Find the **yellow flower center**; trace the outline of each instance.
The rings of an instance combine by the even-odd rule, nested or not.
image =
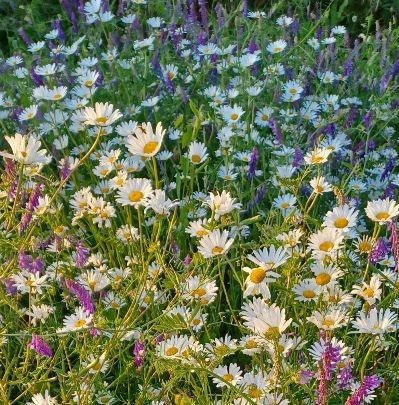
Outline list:
[[[92,80],[86,80],[84,83],[85,86],[87,87],[91,87],[93,83]]]
[[[257,343],[253,340],[248,340],[245,345],[245,348],[248,349],[252,349],[257,348]]]
[[[102,169],[100,172],[100,173],[102,176],[106,176],[109,172],[109,170],[107,169]]]
[[[323,187],[318,185],[316,188],[316,192],[320,193],[324,191],[324,188]]]
[[[35,284],[33,280],[27,280],[25,283],[25,285],[30,287],[33,286],[35,285],[33,284]]]
[[[117,187],[118,186],[122,186],[124,184],[124,180],[123,178],[119,178],[116,182]]]
[[[74,325],[76,328],[80,328],[86,325],[86,320],[82,319],[75,321]]]
[[[202,160],[201,159],[200,155],[196,154],[195,154],[191,156],[191,161],[194,163],[198,163]]]
[[[62,97],[61,94],[55,94],[53,97],[54,100],[58,100]]]
[[[201,297],[205,295],[206,294],[206,290],[200,287],[192,291],[191,295]]]
[[[208,231],[204,230],[198,230],[196,233],[197,236],[202,237],[208,235]]]
[[[303,296],[308,299],[310,299],[314,298],[316,294],[315,293],[313,290],[304,290],[303,292]]]
[[[238,119],[238,114],[234,113],[232,113],[230,118],[234,121]]]
[[[364,294],[369,298],[375,297],[374,296],[374,290],[371,288],[365,288],[363,291]]]
[[[233,381],[234,378],[232,374],[224,374],[226,375],[222,375],[224,376],[222,377],[224,381],[230,382]]]
[[[217,255],[222,253],[223,252],[223,248],[219,246],[215,246],[212,250],[212,254]]]
[[[297,93],[297,90],[295,88],[291,88],[290,90],[289,88],[289,93],[293,95]]]
[[[360,242],[358,247],[361,252],[369,252],[371,249],[371,244],[369,242],[365,241],[361,242]]]
[[[270,327],[265,333],[265,336],[270,338],[272,337],[276,337],[274,336],[279,335],[279,328],[275,326],[274,327]]]
[[[331,276],[327,273],[320,273],[320,274],[316,276],[315,280],[318,285],[323,286],[327,284],[331,281]]]
[[[334,322],[330,320],[326,319],[322,321],[322,326],[330,327],[334,325]]]
[[[275,47],[274,49],[273,47],[273,52],[276,53],[278,53],[282,51],[282,48],[280,47]]]
[[[193,322],[194,325],[197,326],[201,323],[201,320],[199,319],[194,319]]]
[[[143,197],[143,193],[139,191],[133,191],[129,193],[128,198],[131,202],[139,202]]]
[[[322,163],[324,159],[322,156],[314,156],[313,158],[312,156],[311,163],[316,164]]]
[[[108,119],[105,117],[99,117],[95,119],[95,122],[99,124],[104,124],[106,123]]]
[[[264,114],[261,116],[261,120],[263,121],[267,121],[269,119],[268,115]]]
[[[333,243],[329,241],[325,241],[319,245],[319,249],[322,251],[327,252],[331,251],[331,250],[334,246],[334,244]]]
[[[23,158],[26,158],[27,156],[27,152],[26,151],[22,151],[20,152]]]
[[[349,221],[345,218],[344,217],[340,217],[335,220],[334,224],[336,228],[344,228],[348,225]]]
[[[224,178],[226,180],[231,180],[231,176],[227,175],[225,175]]]
[[[385,220],[389,218],[390,216],[388,212],[381,212],[377,214],[376,213],[376,218],[379,220]]]
[[[178,348],[177,348],[173,346],[169,348],[165,351],[166,356],[172,356],[176,354],[177,352],[178,354]]]
[[[262,394],[262,391],[255,385],[251,385],[248,389],[248,395],[252,398],[260,398]]]
[[[256,283],[256,284],[261,283],[264,279],[266,275],[266,271],[262,268],[258,267],[260,268],[257,268],[253,269],[250,275],[250,278],[251,282]]]
[[[280,204],[280,208],[286,209],[289,208],[290,205],[288,204],[290,203],[284,202]]]
[[[146,154],[150,154],[154,152],[158,145],[158,142],[152,141],[151,141],[147,143],[146,144],[143,149],[143,152]]]
[[[92,368],[96,371],[99,371],[100,370],[102,366],[100,362],[98,360],[93,366]]]

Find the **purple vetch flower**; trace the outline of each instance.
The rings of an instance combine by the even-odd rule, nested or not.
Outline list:
[[[198,0],[199,8],[200,9],[201,23],[207,33],[208,31],[208,13],[206,5],[206,0]]]
[[[18,267],[20,270],[24,270],[31,271],[33,259],[32,260],[32,256],[28,255],[23,252],[20,252],[18,256]]]
[[[395,160],[391,157],[390,157],[387,162],[383,171],[380,177],[380,180],[383,181],[387,178],[392,171],[395,165]]]
[[[314,377],[314,372],[302,369],[299,373],[297,379],[298,384],[302,385],[309,384],[310,380]]]
[[[299,148],[295,148],[294,156],[294,160],[293,161],[292,166],[297,168],[301,166],[301,163],[303,159],[303,154],[301,149]]]
[[[133,350],[134,359],[134,363],[136,368],[140,368],[142,365],[144,360],[143,357],[145,353],[145,347],[143,341],[142,343],[140,339],[135,342]]]
[[[263,186],[258,187],[255,194],[254,198],[248,203],[246,212],[249,212],[261,202],[264,197],[266,193],[266,186],[262,185]]]
[[[370,110],[369,112],[367,112],[363,118],[363,123],[366,130],[367,131],[369,131],[370,128],[372,123],[372,114]]]
[[[395,270],[398,271],[399,269],[399,235],[398,230],[396,225],[393,221],[389,221],[391,222],[388,222],[388,228],[390,232],[389,240],[390,244],[390,248],[395,261]]]
[[[33,350],[40,355],[50,358],[54,357],[53,356],[52,350],[49,345],[46,344],[43,339],[36,335],[32,335],[31,342],[29,343],[29,347]]]
[[[174,257],[174,260],[177,260],[179,257],[180,249],[175,240],[172,240],[171,245],[171,250]]]
[[[375,390],[381,383],[381,381],[377,375],[373,375],[371,376],[365,376],[359,388],[349,397],[345,403],[345,405],[360,405],[364,403],[365,398]]]
[[[337,375],[337,385],[340,390],[348,389],[352,383],[353,381],[352,368],[350,362],[346,362],[343,368],[341,368]]]
[[[225,22],[225,18],[223,14],[223,9],[222,5],[218,2],[215,7],[216,17],[217,15],[218,21],[218,30],[219,30],[224,26]]]
[[[83,246],[83,240],[78,240],[75,246],[76,250],[75,264],[78,268],[82,269],[86,263],[87,259],[88,256],[90,252],[90,248],[86,247]]]
[[[343,123],[343,128],[347,129],[348,128],[352,125],[356,118],[358,114],[358,109],[355,107],[351,107],[351,109],[350,109],[346,120],[344,124]]]
[[[32,263],[31,268],[31,272],[38,272],[40,273],[44,271],[45,267],[45,262],[42,257],[38,256]]]
[[[343,75],[344,77],[348,77],[353,71],[353,60],[351,55],[350,54],[346,61],[344,67]]]
[[[246,17],[248,13],[248,0],[243,0],[242,11],[243,16]]]
[[[163,334],[159,334],[161,335],[158,335],[156,339],[156,343],[158,344],[164,340],[165,339],[165,335]]]
[[[192,260],[191,256],[188,254],[187,254],[183,261],[183,265],[187,267],[188,266],[189,266]]]
[[[370,263],[374,265],[376,263],[380,260],[385,257],[385,256],[389,251],[388,247],[384,241],[383,238],[379,238],[371,251],[369,259]]]
[[[1,280],[2,282],[5,286],[6,293],[9,295],[16,295],[18,292],[18,290],[14,283],[14,281],[10,278],[6,278]]]
[[[94,312],[94,304],[91,296],[89,292],[81,285],[77,282],[73,280],[65,280],[65,284],[71,294],[75,295],[78,299],[80,303],[87,313],[91,314],[95,313]]]
[[[23,27],[21,27],[18,29],[18,33],[22,40],[28,45],[30,45],[32,42],[31,38],[27,35]]]
[[[267,123],[273,134],[275,138],[275,143],[279,145],[282,144],[283,139],[282,134],[276,122],[273,118],[270,118]]]
[[[256,166],[259,158],[259,154],[257,149],[258,148],[254,147],[251,154],[250,161],[248,167],[247,177],[248,181],[252,181],[255,176]]]
[[[33,82],[36,86],[40,86],[44,84],[43,80],[36,74],[35,69],[33,66],[29,69],[30,76]]]
[[[387,198],[393,198],[396,187],[391,181],[387,186],[385,190],[382,198],[384,199]]]
[[[39,201],[39,197],[41,197],[44,186],[43,184],[37,184],[31,193],[28,203],[26,207],[27,213],[24,214],[21,220],[20,227],[20,234],[21,234],[26,230],[30,223],[32,218],[32,214],[35,209],[38,205]]]

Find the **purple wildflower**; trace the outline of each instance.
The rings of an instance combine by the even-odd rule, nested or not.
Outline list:
[[[18,33],[22,40],[28,45],[30,45],[32,42],[31,38],[27,35],[23,27],[21,27],[18,29]]]
[[[292,165],[292,166],[297,168],[301,166],[301,163],[303,158],[303,154],[301,149],[299,148],[295,148],[294,159]]]
[[[71,294],[75,295],[78,299],[80,303],[87,313],[91,314],[95,313],[94,312],[94,304],[91,296],[89,292],[81,285],[75,281],[73,280],[65,280],[65,283],[67,287]]]
[[[189,266],[192,260],[191,256],[188,253],[187,255],[184,259],[183,261],[183,265],[187,267],[188,266]]]
[[[143,341],[142,343],[140,339],[135,342],[133,350],[134,359],[134,363],[136,368],[140,368],[142,366],[143,362],[143,357],[145,353],[145,347]]]
[[[383,181],[387,178],[392,171],[395,165],[395,160],[391,157],[390,157],[387,162],[383,171],[381,175],[380,180]]]
[[[247,212],[249,212],[256,206],[261,202],[264,197],[266,193],[266,186],[263,185],[258,188],[257,189],[254,198],[248,203],[247,208]]]
[[[369,112],[367,112],[363,118],[363,123],[366,130],[366,131],[370,131],[369,130],[371,126],[372,120],[372,114],[370,110]]]
[[[14,282],[11,278],[7,278],[1,280],[5,286],[6,292],[9,295],[16,295],[18,292],[18,290],[14,283]]]
[[[29,347],[33,350],[40,355],[50,358],[52,358],[53,355],[52,350],[49,345],[46,344],[40,337],[36,335],[32,335],[31,342],[29,343]]]
[[[90,248],[86,247],[83,246],[83,240],[79,240],[76,244],[75,249],[76,247],[76,252],[75,263],[78,268],[82,269],[86,263],[88,254],[89,254],[90,250]]]
[[[267,123],[273,134],[275,138],[275,143],[279,145],[283,142],[281,141],[283,141],[281,132],[276,122],[273,118],[270,118]]]
[[[387,246],[383,239],[384,238],[379,238],[371,251],[369,259],[371,264],[373,264],[373,265],[383,258],[385,257],[385,256],[388,252],[389,251]]]
[[[399,269],[399,235],[398,230],[395,223],[391,221],[389,222],[388,223],[388,228],[390,232],[389,240],[390,244],[391,251],[395,261],[395,270],[398,271]]]
[[[345,363],[344,367],[340,369],[339,373],[337,375],[337,385],[340,390],[347,389],[349,388],[353,381],[352,368],[350,363],[349,361]]]
[[[38,205],[39,201],[39,197],[40,197],[44,188],[44,184],[38,184],[33,190],[31,193],[26,209],[27,213],[22,217],[20,227],[20,233],[22,233],[26,230],[30,223],[32,218],[32,214],[35,209]]]
[[[248,181],[252,181],[255,175],[256,167],[259,158],[259,154],[258,151],[256,147],[254,147],[252,151],[249,164],[248,169],[247,177]]]
[[[380,379],[377,375],[365,376],[359,388],[349,397],[345,403],[345,405],[360,405],[364,402],[365,398],[375,390],[381,383]]]

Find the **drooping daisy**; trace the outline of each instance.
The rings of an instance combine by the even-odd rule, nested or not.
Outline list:
[[[332,191],[332,187],[331,184],[327,182],[323,176],[319,176],[314,178],[310,181],[310,186],[312,187],[313,191],[313,193],[317,194],[321,194]]]
[[[109,126],[117,120],[123,116],[117,108],[115,111],[113,105],[109,103],[99,103],[95,103],[95,108],[89,107],[84,108],[84,115],[85,121],[83,122],[87,125],[92,125],[96,126],[105,127]]]
[[[371,278],[369,283],[363,282],[361,286],[355,285],[353,288],[351,293],[359,296],[362,298],[370,305],[374,304],[376,301],[381,299],[382,289],[381,287],[382,285],[379,275],[373,275]]]
[[[230,193],[223,190],[222,193],[213,194],[211,191],[209,198],[206,199],[203,204],[210,207],[214,215],[215,219],[219,219],[221,215],[222,216],[231,212],[235,209],[241,209],[241,203],[237,203],[235,198],[231,197]]]
[[[218,375],[221,378],[214,377],[213,380],[214,384],[218,387],[223,387],[231,385],[236,386],[242,378],[242,372],[239,366],[235,363],[232,363],[227,366],[220,366],[214,369],[213,373]]]
[[[327,162],[328,156],[333,152],[329,149],[323,148],[316,148],[312,151],[308,152],[304,158],[305,162],[309,165],[318,165]]]
[[[368,217],[372,220],[380,223],[384,223],[388,222],[393,218],[399,215],[399,204],[395,203],[397,202],[386,197],[386,199],[380,199],[372,201],[369,201],[365,210]]]
[[[289,256],[285,250],[281,247],[276,249],[274,245],[272,245],[268,248],[258,249],[251,254],[247,256],[248,259],[259,266],[267,270],[275,269],[284,264],[288,260]]]
[[[162,128],[162,124],[159,122],[156,127],[155,134],[153,131],[152,126],[150,122],[146,123],[143,123],[139,126],[136,127],[134,131],[135,135],[133,136],[128,136],[126,141],[126,145],[130,153],[141,156],[145,157],[149,157],[153,156],[158,152],[161,147],[162,143],[166,130]]]
[[[243,324],[257,334],[266,338],[270,338],[275,337],[283,333],[288,328],[292,321],[292,319],[286,319],[285,314],[285,309],[280,308],[274,304],[270,306],[261,298],[254,298],[253,301],[246,302],[243,306],[240,314],[245,321]]]
[[[124,206],[129,205],[133,206],[137,208],[142,205],[146,205],[149,200],[153,195],[153,191],[150,180],[143,178],[136,178],[132,179],[128,179],[124,184],[118,191],[116,201]]]
[[[382,309],[372,308],[367,314],[363,311],[359,313],[359,317],[355,320],[352,323],[355,329],[354,333],[363,333],[377,335],[381,335],[385,333],[394,333],[397,329],[396,323],[397,321],[397,315],[389,309]]]
[[[207,219],[198,219],[200,220],[192,221],[190,222],[188,227],[184,231],[189,234],[192,237],[201,237],[199,238],[206,236],[210,231],[203,226],[206,225],[208,221]]]
[[[27,402],[26,405],[58,405],[57,399],[55,397],[51,397],[48,390],[46,388],[44,395],[39,393],[34,395],[31,399],[32,402]]]
[[[12,150],[12,154],[5,152],[0,152],[0,156],[3,156],[16,161],[24,165],[33,165],[41,163],[46,164],[52,159],[46,156],[46,150],[40,149],[41,143],[34,137],[30,135],[22,135],[17,133],[14,137],[5,136],[6,141],[8,142]]]
[[[202,237],[199,241],[200,247],[199,245],[198,250],[204,258],[208,258],[213,257],[224,254],[229,250],[233,243],[235,239],[229,238],[229,232],[225,230],[222,232],[218,229],[211,231],[206,236]]]

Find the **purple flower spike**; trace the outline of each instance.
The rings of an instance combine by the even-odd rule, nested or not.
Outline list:
[[[54,357],[53,356],[52,350],[49,345],[46,344],[40,337],[36,335],[32,335],[32,337],[31,341],[29,345],[30,348],[40,355],[50,358]]]

